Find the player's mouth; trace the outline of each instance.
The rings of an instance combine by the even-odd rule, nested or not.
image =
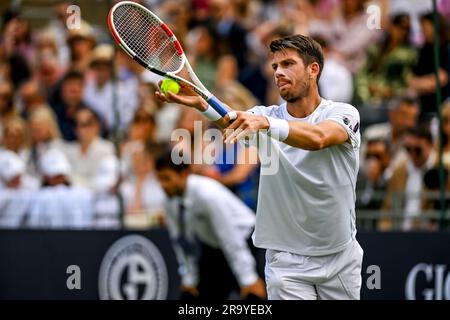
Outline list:
[[[278,81],[277,85],[279,89],[282,89],[286,87],[291,85],[291,83],[287,81]]]

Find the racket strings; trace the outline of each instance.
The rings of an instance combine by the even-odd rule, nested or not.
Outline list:
[[[174,72],[178,70],[182,63],[182,58],[179,56],[171,38],[161,29],[160,22],[150,14],[141,9],[134,6],[122,5],[114,13],[113,19],[116,30],[119,35],[128,47],[141,59],[155,68],[165,72]]]

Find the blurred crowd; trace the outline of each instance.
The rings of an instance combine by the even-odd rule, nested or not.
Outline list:
[[[325,64],[319,84],[321,96],[328,99],[350,103],[360,110],[362,138],[360,175],[357,189],[357,212],[373,212],[369,227],[380,230],[435,230],[439,221],[433,214],[444,205],[433,196],[440,186],[440,177],[450,190],[450,114],[448,77],[450,53],[449,38],[450,0],[438,0],[439,31],[433,28],[432,0],[271,0],[138,0],[161,16],[179,38],[198,77],[216,96],[235,109],[246,110],[256,105],[270,105],[282,102],[274,83],[267,46],[275,38],[295,33],[307,34],[315,38],[324,48]],[[54,17],[43,27],[32,28],[30,19],[16,8],[2,12],[0,43],[0,228],[144,228],[164,224],[165,195],[157,180],[154,165],[154,155],[171,143],[172,130],[179,128],[191,133],[191,141],[182,141],[195,148],[205,143],[201,134],[194,134],[199,123],[202,130],[214,126],[195,111],[161,102],[154,97],[160,78],[142,68],[114,45],[104,21],[81,21],[80,28],[67,29],[69,1],[60,1],[51,8]],[[235,159],[234,163],[194,164],[191,171],[216,179],[232,190],[252,209],[257,208],[258,164],[241,161],[255,151],[237,146],[224,146],[216,159]],[[438,147],[440,139],[436,95],[437,89],[442,93],[442,151]],[[433,51],[433,41],[438,35],[439,51]],[[437,169],[441,153],[445,170]],[[434,73],[437,56],[440,64],[438,75]]]

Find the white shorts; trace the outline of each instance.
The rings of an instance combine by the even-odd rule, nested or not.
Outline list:
[[[363,250],[356,239],[346,249],[334,254],[323,256],[306,256],[280,251],[267,249],[266,254],[266,258],[265,275],[269,300],[359,300],[362,279],[361,274]]]

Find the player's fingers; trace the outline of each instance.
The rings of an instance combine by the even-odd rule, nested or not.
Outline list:
[[[245,130],[237,134],[235,138],[232,142],[233,143],[234,143],[247,137],[251,137],[254,133],[253,130],[249,129],[245,129]]]
[[[158,99],[163,102],[168,102],[168,101],[165,95],[158,91],[157,92],[156,90],[155,95],[157,98]]]
[[[238,129],[241,124],[243,120],[242,119],[238,117],[234,122],[223,130],[223,137],[224,141],[227,140],[230,135],[233,134],[234,131]]]
[[[174,102],[176,103],[185,105],[190,106],[192,105],[192,98],[191,96],[187,96],[176,94],[170,91],[169,90],[166,94],[166,96],[170,102]]]
[[[236,119],[232,120],[231,124],[227,127],[225,128],[228,129],[237,129],[242,123],[244,119],[243,119],[240,112],[236,112]],[[229,120],[229,113],[223,118],[228,117]]]
[[[240,128],[236,128],[238,129],[227,129],[228,133],[226,138],[224,142],[227,144],[230,144],[235,142],[238,135],[244,131]]]

